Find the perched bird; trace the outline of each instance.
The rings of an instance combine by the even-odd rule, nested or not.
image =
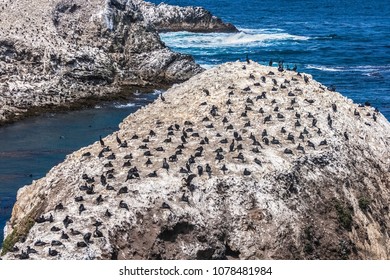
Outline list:
[[[72,228],[70,229],[71,235],[75,236],[78,235],[82,234],[81,233],[81,232],[77,230],[75,230]]]
[[[100,177],[101,184],[104,186],[107,184],[106,177],[102,174]]]
[[[97,226],[95,230],[93,233],[93,237],[95,238],[99,238],[103,237],[103,234],[98,228]]]
[[[118,192],[118,195],[125,193],[128,193],[128,189],[125,185],[125,187],[121,187]]]
[[[304,153],[305,153],[304,148],[299,142],[298,148],[297,146],[297,150],[299,150],[303,152]]]
[[[79,209],[79,213],[80,215],[83,211],[87,210],[86,209],[83,204],[80,204]]]
[[[326,140],[322,140],[319,145],[320,146],[327,145],[327,141]]]
[[[169,167],[169,163],[168,165],[167,161],[165,157],[163,160],[163,163],[162,168],[167,170],[168,173]]]
[[[100,195],[96,198],[96,202],[98,205],[104,201],[104,198],[103,200],[102,195]]]
[[[106,215],[104,216],[110,218],[112,215],[109,211],[108,209],[107,209],[104,215]]]
[[[29,254],[26,252],[25,252],[22,250],[21,254],[18,254],[17,257],[21,260],[29,259]]]
[[[81,241],[77,242],[76,246],[79,248],[83,248],[88,246],[85,242]]]
[[[228,171],[228,170],[225,164],[224,163],[220,170],[224,173],[223,174],[227,173],[225,172]]]
[[[62,232],[61,239],[67,239],[65,240],[69,239],[68,233],[67,235],[63,230]]]
[[[200,176],[202,176],[203,172],[203,167],[200,165],[197,166],[198,174]]]
[[[189,197],[187,196],[183,193],[182,198],[181,196],[181,201],[187,202],[188,204],[189,200]]]
[[[87,233],[83,235],[83,239],[85,242],[85,243],[89,244],[87,243],[91,243],[90,239],[92,235],[89,231],[88,233]]]
[[[102,225],[103,223],[101,221],[97,221],[92,224],[93,226],[98,227]]]
[[[121,146],[122,142],[121,139],[119,137],[117,133],[116,136],[116,140],[119,146],[120,144]]]
[[[52,240],[51,245],[52,246],[59,246],[63,245],[63,243],[57,240]]]
[[[57,256],[58,255],[58,251],[53,249],[53,251],[50,247],[49,249],[49,253],[48,251],[49,256]]]
[[[69,224],[73,223],[73,221],[67,214],[65,218],[63,221],[63,223],[66,229],[69,225]]]
[[[125,209],[129,211],[128,205],[122,200],[121,200],[119,204],[119,207]]]
[[[99,138],[99,141],[101,146],[104,147],[105,145],[104,141],[102,140],[102,136],[100,134]]]
[[[145,164],[148,168],[149,165],[152,165],[152,162],[149,157],[148,159],[145,163]]]
[[[271,143],[275,145],[280,144],[280,141],[278,140],[274,137],[273,138],[271,141]]]
[[[30,247],[31,246],[27,246],[27,254],[37,254],[38,253],[35,249]]]
[[[172,207],[168,206],[170,205],[165,202],[163,202],[161,207],[164,209],[169,209]]]
[[[84,200],[85,199],[81,196],[76,196],[74,199],[74,201],[79,202]]]
[[[58,203],[60,204],[56,205],[55,210],[56,211],[63,210],[64,208],[62,203]]]
[[[34,244],[34,246],[38,246],[39,247],[47,245],[47,243],[40,240],[36,241]]]
[[[333,85],[329,85],[331,86],[327,87],[327,90],[332,91],[336,91],[336,87]]]
[[[360,114],[356,109],[355,107],[354,114],[356,116],[360,116]]]
[[[189,187],[192,181],[197,175],[193,174],[190,174],[187,178],[183,178],[184,181],[186,186]]]
[[[212,171],[210,166],[207,162],[206,167],[206,172],[208,175],[210,179],[211,175]]]
[[[229,147],[229,152],[233,152],[234,150],[234,141],[235,141],[233,138],[232,142]]]

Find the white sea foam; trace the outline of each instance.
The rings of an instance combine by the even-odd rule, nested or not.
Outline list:
[[[338,72],[349,71],[347,70],[346,70],[341,67],[333,67],[318,65],[307,65],[306,68],[310,69],[314,69],[322,71],[333,72]]]
[[[378,72],[369,72],[371,73],[366,73],[362,74],[363,76],[374,77],[382,78],[383,76]]]
[[[201,67],[205,69],[210,69],[214,67],[215,67],[215,65],[209,64],[200,64]]]
[[[369,65],[357,66],[351,66],[347,67],[343,66],[329,67],[331,66],[315,65],[310,64],[305,67],[309,69],[314,69],[322,71],[333,72],[362,72],[364,76],[365,75],[370,76],[374,75],[374,73],[386,72],[390,72],[390,65],[378,66]]]
[[[363,66],[357,66],[353,68],[355,71],[368,72],[373,72],[377,71],[384,72],[389,72],[390,70],[390,65],[373,66],[371,65],[365,65]]]
[[[199,48],[203,49],[208,48],[241,47],[243,46],[250,47],[266,46],[285,41],[301,41],[310,39],[310,37],[294,35],[284,32],[280,29],[242,29],[237,33],[199,33],[183,32],[167,33],[161,34],[163,41],[168,45],[172,47],[187,48]]]
[[[158,95],[164,92],[161,90],[156,90],[158,89],[154,90],[154,91],[150,93],[153,95]]]
[[[114,107],[119,109],[124,108],[128,108],[136,106],[136,104],[134,103],[128,103],[126,104],[115,104]]]

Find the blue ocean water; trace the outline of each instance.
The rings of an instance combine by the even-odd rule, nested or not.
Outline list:
[[[174,50],[193,55],[199,64],[208,67],[229,61],[244,60],[247,53],[250,59],[267,65],[271,58],[276,66],[278,61],[284,61],[285,65],[298,65],[298,71],[312,74],[315,79],[326,85],[335,84],[337,91],[359,103],[370,102],[380,110],[390,120],[390,6],[388,0],[304,0],[253,0],[239,1],[221,0],[217,1],[203,0],[164,0],[166,4],[203,6],[225,21],[233,23],[241,32],[237,34],[195,34],[187,32],[167,33],[161,35],[164,42]],[[162,1],[152,0],[156,4]]]
[[[390,120],[390,4],[384,0],[322,0],[260,0],[233,1],[223,0],[165,0],[167,4],[203,6],[224,20],[232,23],[240,29],[240,34],[194,34],[186,32],[166,33],[161,35],[166,44],[175,50],[193,55],[198,63],[207,68],[229,61],[244,60],[247,53],[252,60],[266,65],[271,58],[275,63],[282,59],[286,65],[298,65],[298,71],[312,74],[315,79],[326,85],[335,84],[337,91],[359,103],[369,101],[378,108]],[[0,245],[3,238],[2,228],[10,216],[17,190],[35,179],[42,177],[55,165],[63,160],[66,155],[79,148],[98,140],[99,135],[106,135],[116,130],[120,121],[138,108],[154,100],[158,96],[154,93],[135,97],[127,104],[104,104],[99,108],[60,114],[49,114],[0,128]],[[162,1],[150,1],[158,4]]]

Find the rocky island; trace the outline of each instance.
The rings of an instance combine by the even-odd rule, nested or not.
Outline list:
[[[238,30],[233,24],[225,23],[219,18],[213,15],[208,11],[201,7],[186,7],[174,6],[163,3],[157,5],[141,0],[133,0],[133,2],[137,4],[141,11],[146,21],[154,25],[157,30],[161,32],[176,31],[205,32],[203,33],[216,32],[227,32],[231,33],[238,32]]]
[[[174,86],[153,103],[140,109],[122,122],[118,131],[68,156],[65,161],[52,169],[46,176],[19,190],[11,218],[7,225],[2,258],[7,259],[321,259],[390,259],[389,228],[390,172],[390,124],[382,114],[368,104],[359,105],[317,82],[309,75],[260,65],[252,61],[228,63],[201,73],[181,84]]]
[[[164,18],[165,13],[176,18],[174,30],[191,30],[186,22],[192,14],[191,20],[197,26],[208,17],[208,25],[202,25],[203,31],[209,28],[220,31],[227,25],[203,9],[191,7],[181,9],[164,5],[158,6],[158,15],[153,15],[151,4],[134,0],[93,0],[89,1],[75,0],[36,1],[22,0],[18,1],[0,0],[0,124],[17,120],[26,116],[44,111],[76,107],[102,100],[109,100],[126,95],[124,88],[137,88],[145,90],[158,87],[166,87],[174,83],[184,81],[203,70],[190,56],[173,52],[162,43],[155,26],[166,29],[166,25],[156,23],[158,18],[163,22],[173,22]],[[185,21],[180,29],[179,24],[181,20]]]

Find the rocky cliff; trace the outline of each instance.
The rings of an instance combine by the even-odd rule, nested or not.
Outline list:
[[[7,237],[4,243],[3,258],[58,259],[389,259],[390,247],[389,230],[390,172],[390,123],[372,107],[359,105],[315,81],[308,75],[259,65],[236,62],[208,70],[169,90],[159,99],[126,118],[117,132],[68,156],[65,161],[51,170],[46,176],[19,190],[11,219],[7,226]]]
[[[0,123],[14,120],[31,113],[60,106],[67,107],[103,98],[109,99],[119,94],[123,86],[160,87],[183,81],[202,71],[190,56],[174,53],[165,46],[154,27],[145,19],[141,8],[148,5],[141,1],[121,0],[96,0],[86,1],[78,0],[32,1],[22,0],[18,1],[0,0]],[[198,9],[190,9],[196,23]],[[154,23],[161,13],[153,17]],[[203,10],[199,10],[203,14],[207,13]],[[152,16],[148,11],[148,19]]]
[[[155,5],[151,3],[140,0],[133,0],[139,7],[145,19],[156,27],[156,29],[162,32],[175,31],[206,32],[238,32],[238,29],[233,25],[229,23],[225,23],[219,18],[213,15],[208,11],[201,7],[184,7],[169,5],[162,3]]]

